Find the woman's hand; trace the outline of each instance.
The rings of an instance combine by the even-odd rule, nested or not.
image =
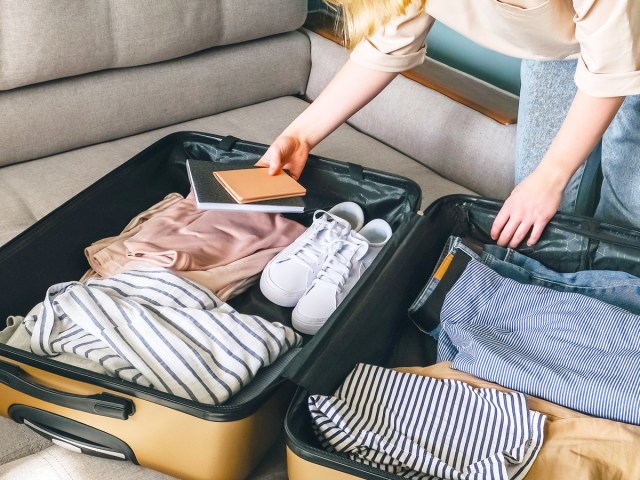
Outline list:
[[[283,169],[288,169],[293,178],[298,179],[300,176],[306,164],[310,148],[307,143],[296,137],[283,134],[275,140],[264,155],[255,165],[258,166],[269,167],[269,174],[276,175]]]
[[[557,211],[561,200],[563,190],[566,182],[554,176],[552,171],[547,174],[542,164],[516,186],[496,217],[491,230],[491,238],[497,241],[498,245],[505,247],[516,248],[531,230],[527,245],[532,246],[538,241],[546,225]]]
[[[349,60],[320,94],[283,132],[275,141],[256,165],[269,167],[269,174],[276,174],[283,168],[288,169],[294,178],[299,178],[306,163],[309,151],[373,98],[394,79],[398,72],[386,72],[373,70]]]
[[[558,209],[563,191],[572,176],[587,157],[604,133],[622,104],[624,97],[593,97],[578,89],[568,113],[559,131],[538,167],[514,189],[498,214],[491,229],[491,237],[501,246],[517,247],[531,229],[527,245],[532,246],[538,241],[545,226]]]

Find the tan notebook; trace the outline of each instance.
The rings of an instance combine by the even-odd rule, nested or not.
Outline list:
[[[240,169],[213,172],[214,176],[231,196],[239,203],[248,203],[274,199],[301,196],[306,195],[306,189],[286,173],[282,171],[277,175],[269,175],[268,168],[260,167],[256,168]]]

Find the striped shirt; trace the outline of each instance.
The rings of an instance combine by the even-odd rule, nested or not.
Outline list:
[[[537,412],[528,410],[524,395],[516,392],[507,393],[491,388],[474,388],[463,382],[447,379],[441,380],[360,363],[348,376],[333,397],[318,395],[309,396],[308,403],[315,431],[324,447],[330,451],[347,453],[352,459],[393,474],[413,479],[445,478],[454,480],[469,479],[519,479],[525,476],[542,445],[545,416]]]
[[[221,404],[249,383],[259,369],[273,363],[281,354],[301,343],[301,337],[290,328],[258,317],[239,313],[202,287],[166,269],[126,271],[109,278],[91,279],[85,283],[75,282],[61,283],[48,288],[45,299],[25,319],[25,327],[31,335],[31,351],[39,355],[54,356],[63,352],[81,356],[102,365],[110,375],[194,401],[209,404]]]
[[[452,368],[593,416],[640,425],[640,317],[625,310],[577,293],[556,291],[545,287],[523,284],[501,276],[480,262],[472,260],[447,295],[441,313],[441,332],[438,345],[439,361],[452,360]]]

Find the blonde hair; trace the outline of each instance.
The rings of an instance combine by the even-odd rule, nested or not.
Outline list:
[[[407,7],[416,0],[324,0],[324,2],[337,12],[336,19],[338,24],[342,19],[343,27],[343,36],[345,46],[352,48],[363,39],[371,35],[380,27],[384,25],[396,16],[404,14]],[[426,0],[421,0],[422,7],[424,7]]]

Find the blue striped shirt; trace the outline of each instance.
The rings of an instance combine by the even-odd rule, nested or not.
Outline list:
[[[438,346],[439,361],[451,360],[453,368],[518,391],[538,397],[575,410],[599,417],[640,425],[640,316],[592,298],[576,293],[556,291],[545,287],[522,284],[501,276],[480,262],[471,260],[462,275],[447,294],[441,313],[442,330]]]
[[[221,404],[249,383],[259,369],[271,364],[282,354],[301,343],[302,338],[290,328],[258,317],[239,313],[208,290],[166,269],[129,270],[108,278],[89,279],[86,283],[72,282],[57,284],[48,289],[45,300],[24,319],[26,329],[31,335],[31,349],[34,354],[52,356],[62,353],[78,355],[100,364],[112,376],[205,404]]]
[[[473,479],[519,479],[524,477],[531,466],[542,444],[545,416],[537,412],[528,410],[524,396],[516,392],[505,393],[492,388],[474,388],[467,384],[456,380],[441,380],[359,363],[333,396],[311,395],[308,403],[315,431],[324,447],[330,451],[347,453],[352,459],[382,470],[411,479],[445,478],[454,480]]]

